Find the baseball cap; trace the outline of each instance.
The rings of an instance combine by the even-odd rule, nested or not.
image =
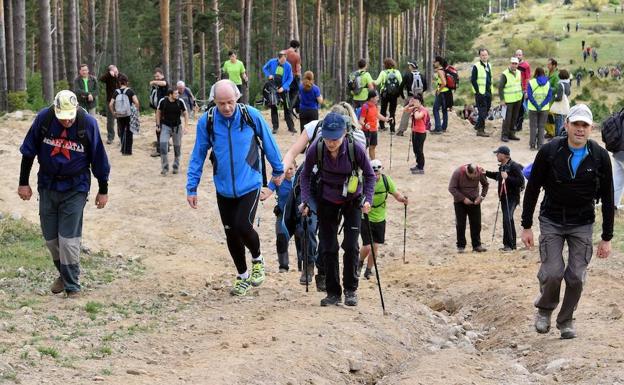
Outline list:
[[[510,63],[520,64],[519,63],[519,59],[516,57],[511,57],[510,59]]]
[[[338,139],[344,134],[346,129],[347,123],[343,115],[333,112],[328,113],[323,120],[322,129],[322,137],[327,139],[334,140]]]
[[[373,171],[377,171],[382,169],[383,167],[382,162],[378,159],[373,159],[371,162],[371,166],[373,170]]]
[[[509,147],[505,146],[500,146],[494,151],[492,152],[496,154],[500,153],[506,155],[510,156],[510,151]]]
[[[593,116],[591,111],[587,105],[583,104],[577,104],[570,108],[570,110],[566,118],[570,123],[581,121],[591,125],[593,124]]]
[[[67,90],[63,90],[58,92],[54,99],[54,109],[57,119],[64,120],[71,120],[75,118],[77,113],[78,103],[76,95],[71,91]]]
[[[408,65],[414,67],[412,68],[418,69],[418,64],[417,66],[416,61],[408,61],[407,63]]]

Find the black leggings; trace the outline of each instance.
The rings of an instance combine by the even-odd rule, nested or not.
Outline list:
[[[117,118],[118,137],[120,137],[121,145],[121,153],[127,155],[132,155],[133,139],[133,134],[130,130],[130,117],[122,117],[123,118]]]
[[[425,163],[424,150],[424,143],[427,135],[425,131],[425,133],[420,133],[412,132],[412,139],[413,151],[415,155],[416,159],[416,165],[419,170],[424,170]]]
[[[310,122],[318,119],[319,114],[317,109],[305,109],[300,111],[299,117],[300,125],[300,132],[303,132],[304,130],[305,125]]]
[[[252,257],[256,258],[260,256],[260,242],[259,237],[253,226],[257,205],[260,190],[254,190],[238,198],[228,198],[221,195],[217,194],[217,202],[219,211],[226,235],[228,249],[237,268],[238,274],[242,274],[248,271],[245,256],[245,247],[250,250]]]
[[[395,122],[394,120],[397,107],[397,101],[398,97],[389,96],[381,98],[381,108],[380,112],[382,116],[394,118],[389,124],[391,132],[395,132]],[[379,128],[384,131],[385,128],[385,123],[380,120],[379,123]],[[389,106],[389,115],[386,114]]]

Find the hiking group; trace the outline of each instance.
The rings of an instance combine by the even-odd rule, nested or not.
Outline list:
[[[439,135],[448,131],[448,113],[453,107],[453,93],[459,82],[457,71],[438,55],[433,62],[433,125],[422,96],[429,88],[415,61],[409,61],[403,75],[392,58],[386,58],[375,81],[367,70],[367,62],[362,58],[347,82],[352,103],[338,102],[323,119],[318,119],[323,97],[311,71],[302,72],[299,44],[295,39],[288,50],[281,51],[261,68],[268,82],[263,89],[265,104],[271,109],[271,127],[256,108],[242,102],[242,82],[248,80],[245,68],[232,51],[222,69],[228,78],[217,81],[210,89],[211,106],[200,116],[187,171],[186,196],[190,208],[198,209],[198,190],[207,156],[212,165],[217,204],[230,253],[237,272],[231,295],[243,296],[266,280],[265,259],[254,223],[258,204],[276,193],[276,255],[280,273],[289,271],[288,242],[294,236],[301,284],[308,285],[314,279],[318,291],[326,292],[320,306],[340,304],[356,307],[359,275],[369,279],[375,266],[380,296],[382,292],[376,262],[379,246],[385,242],[387,198],[391,195],[404,206],[404,232],[407,225],[408,196],[402,195],[376,155],[380,131],[390,130],[390,169],[392,167],[392,135],[403,136],[409,127],[411,147],[416,159],[410,173],[425,174],[424,146],[427,130]],[[498,210],[502,208],[503,253],[517,248],[514,213],[528,178],[523,204],[521,238],[526,246],[533,247],[532,218],[541,188],[545,192],[540,211],[540,295],[536,301],[535,329],[541,334],[549,331],[551,314],[558,304],[561,281],[566,280],[566,289],[557,323],[563,339],[576,337],[572,314],[579,300],[592,251],[592,232],[596,199],[602,200],[602,236],[596,253],[601,259],[610,255],[614,213],[620,203],[624,182],[624,139],[621,115],[606,123],[602,134],[608,150],[614,153],[615,175],[607,151],[589,138],[594,123],[591,111],[584,104],[569,107],[569,79],[554,59],[548,59],[548,74],[539,66],[531,79],[529,66],[519,49],[499,79],[499,97],[505,110],[501,141],[518,140],[525,109],[529,111],[530,147],[538,151],[529,171],[511,159],[511,149],[503,144],[493,151],[500,166],[491,172],[474,163],[461,164],[452,174],[448,188],[453,198],[456,221],[457,251],[463,254],[467,245],[465,234],[467,217],[474,252],[486,252],[481,240],[481,206],[488,194],[488,178],[497,180]],[[21,199],[30,200],[29,175],[36,156],[41,166],[38,175],[39,207],[42,231],[59,273],[51,289],[53,293],[66,292],[68,297],[80,294],[80,246],[83,212],[90,186],[91,171],[98,181],[97,208],[106,206],[110,166],[92,109],[98,84],[83,66],[74,84],[76,92],[62,91],[55,96],[54,105],[39,112],[20,148],[22,155],[18,192]],[[180,171],[181,141],[196,101],[182,80],[170,89],[161,69],[155,69],[149,105],[156,111],[156,153],[161,159],[161,175],[167,175],[169,138],[174,142],[173,175]],[[123,156],[132,154],[133,134],[139,131],[133,120],[140,107],[136,94],[130,89],[127,77],[112,64],[99,79],[107,85],[107,145],[114,142],[114,118]],[[470,81],[478,114],[475,124],[476,136],[486,137],[485,124],[492,102],[493,78],[488,49],[479,49],[479,61],[472,66]],[[288,131],[295,132],[293,118],[300,114],[301,132],[283,158],[273,135],[279,130],[278,103],[282,103]],[[552,141],[544,144],[544,129],[551,111],[555,128]],[[394,123],[399,96],[404,100],[398,131]],[[561,256],[565,242],[570,253],[567,266]],[[272,167],[270,185],[267,179],[266,159]],[[297,168],[296,157],[304,152],[304,161]],[[343,249],[341,278],[338,248]],[[252,257],[248,266],[247,249]]]

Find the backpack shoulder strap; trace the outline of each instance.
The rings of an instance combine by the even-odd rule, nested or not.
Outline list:
[[[387,196],[389,192],[389,184],[387,178],[388,177],[384,174],[382,174],[382,179],[384,184],[386,195]]]
[[[208,109],[206,127],[209,139],[210,139],[214,146],[214,111],[216,107],[213,106]]]
[[[323,168],[323,156],[324,144],[323,140],[318,140],[316,143],[316,150],[317,158],[316,163],[318,170],[320,176],[320,173]]]
[[[318,120],[313,132],[313,134],[309,141],[311,143],[315,140],[318,134],[319,130],[322,126],[323,122],[322,118],[321,120]]]
[[[347,141],[348,149],[348,153],[349,159],[351,163],[352,173],[352,175],[357,175],[358,166],[357,163],[355,153],[355,144],[354,139],[352,134],[348,134],[344,137]]]
[[[43,118],[39,128],[39,132],[40,136],[39,141],[42,142],[44,138],[45,138],[49,131],[50,126],[54,117],[55,112],[54,111],[54,106],[52,105],[47,109],[44,117]]]

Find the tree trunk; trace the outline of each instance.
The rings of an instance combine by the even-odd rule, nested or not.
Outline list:
[[[119,0],[113,0],[112,7],[112,34],[113,56],[113,60],[117,66],[122,66],[120,55],[120,41],[121,37],[119,33],[120,29]]]
[[[15,90],[14,61],[14,56],[15,52],[14,47],[13,18],[13,11],[12,0],[5,0],[5,16],[4,21],[6,32],[5,40],[6,42],[6,64],[7,86],[7,90]]]
[[[65,15],[67,22],[65,33],[67,51],[66,52],[66,61],[67,63],[65,75],[66,80],[71,84],[71,83],[76,75],[77,69],[77,55],[76,16],[77,0],[68,0],[66,15]]]
[[[51,39],[50,4],[50,0],[38,0],[39,26],[39,49],[42,78],[43,94],[44,101],[47,103],[52,103],[54,96],[54,82],[53,75],[52,52]]]
[[[193,15],[193,2],[189,1],[187,5],[187,21],[188,49],[188,54],[187,61],[188,59],[187,68],[186,79],[189,84],[189,88],[193,85],[194,81],[194,38]]]
[[[6,111],[8,108],[8,86],[7,71],[6,42],[5,29],[4,6],[4,0],[0,0],[0,111]]]
[[[351,0],[345,0],[344,15],[344,34],[343,40],[344,44],[343,51],[343,72],[342,74],[343,78],[346,78],[346,74],[348,73],[352,63],[349,62],[349,57],[353,58],[349,53],[349,47],[351,35],[351,15],[350,17],[351,9]],[[342,85],[345,86],[341,88],[341,100],[344,100],[344,90],[346,89],[346,85]]]
[[[322,0],[316,0],[316,5],[314,23],[315,23],[314,30],[314,49],[315,65],[316,63],[315,70],[316,77],[319,81],[322,79],[321,72],[321,35],[320,31],[321,15],[321,10]]]
[[[284,46],[288,46],[289,41],[293,39],[294,37],[294,30],[293,11],[292,13],[293,7],[293,1],[295,0],[286,0],[286,18],[287,28],[286,41]]]
[[[205,33],[201,31],[200,36],[200,92],[202,100],[206,100],[206,65],[205,61],[206,53]],[[203,14],[205,11],[205,5],[203,0],[200,3],[200,12]]]
[[[251,36],[252,20],[253,0],[246,0],[245,9],[245,28],[243,29],[244,33],[244,51],[245,53],[244,58],[244,62],[249,74],[249,70],[251,65]],[[249,82],[244,82],[243,88],[244,98],[244,103],[249,103]]]
[[[342,18],[342,13],[341,0],[338,0],[337,4],[336,21],[336,26],[335,35],[337,39],[334,46],[336,51],[335,53],[336,65],[336,81],[338,88],[335,93],[336,97],[340,100],[342,100],[343,86],[343,73],[344,69],[343,62],[343,49]]]
[[[215,78],[218,80],[220,79],[220,68],[221,64],[220,49],[220,39],[219,4],[219,0],[212,0],[212,10],[215,16],[213,27],[213,40],[214,38],[213,47],[213,65]]]
[[[182,0],[175,0],[175,13],[174,36],[173,68],[173,75],[171,79],[173,84],[174,83],[182,79],[182,68],[183,64],[182,59],[182,47],[183,43],[182,38],[182,15],[183,11],[182,4]]]
[[[370,26],[370,19],[369,12],[365,12],[364,17],[364,25],[363,46],[363,55],[362,57],[370,64],[369,44],[368,37]]]
[[[93,74],[97,74],[98,72],[96,61],[96,13],[95,0],[88,0],[87,6],[88,6],[88,38],[88,49],[87,62]]]
[[[81,38],[81,17],[79,0],[77,0],[76,3],[75,19],[76,31],[76,40],[77,54],[76,58],[77,62],[76,71],[78,71],[78,66],[83,62]]]
[[[365,43],[364,42],[366,38],[364,30],[365,30],[364,9],[364,0],[358,0],[357,10],[358,30],[358,35],[357,33],[358,38],[357,57],[356,59],[358,60],[365,57],[364,50]]]
[[[272,0],[271,17],[271,55],[274,55],[277,49],[276,48],[277,23],[277,0]]]
[[[108,53],[108,45],[110,24],[111,0],[105,0],[104,7],[104,21],[101,25],[101,31],[100,36],[102,36],[103,47],[102,52],[102,61],[104,61],[106,67],[110,64],[117,64],[115,63],[111,63],[111,59]]]
[[[16,91],[26,91],[26,16],[25,1],[21,0],[13,0],[13,27],[15,43],[14,44],[14,55],[15,59],[14,64],[15,68],[14,70],[15,82],[14,86]]]
[[[51,7],[51,13],[52,33],[51,37],[52,43],[53,61],[54,59],[53,68],[53,74],[54,82],[58,81],[62,76],[60,73],[59,58],[58,33],[57,34],[58,26],[58,0],[52,0]]]
[[[298,16],[297,1],[293,0],[293,6],[292,10],[293,16],[293,33],[294,39],[300,41],[299,26],[298,20]]]
[[[169,63],[170,55],[170,13],[169,0],[160,0],[160,18],[162,50],[162,68],[165,73],[165,77],[168,79],[170,76],[170,61]]]

